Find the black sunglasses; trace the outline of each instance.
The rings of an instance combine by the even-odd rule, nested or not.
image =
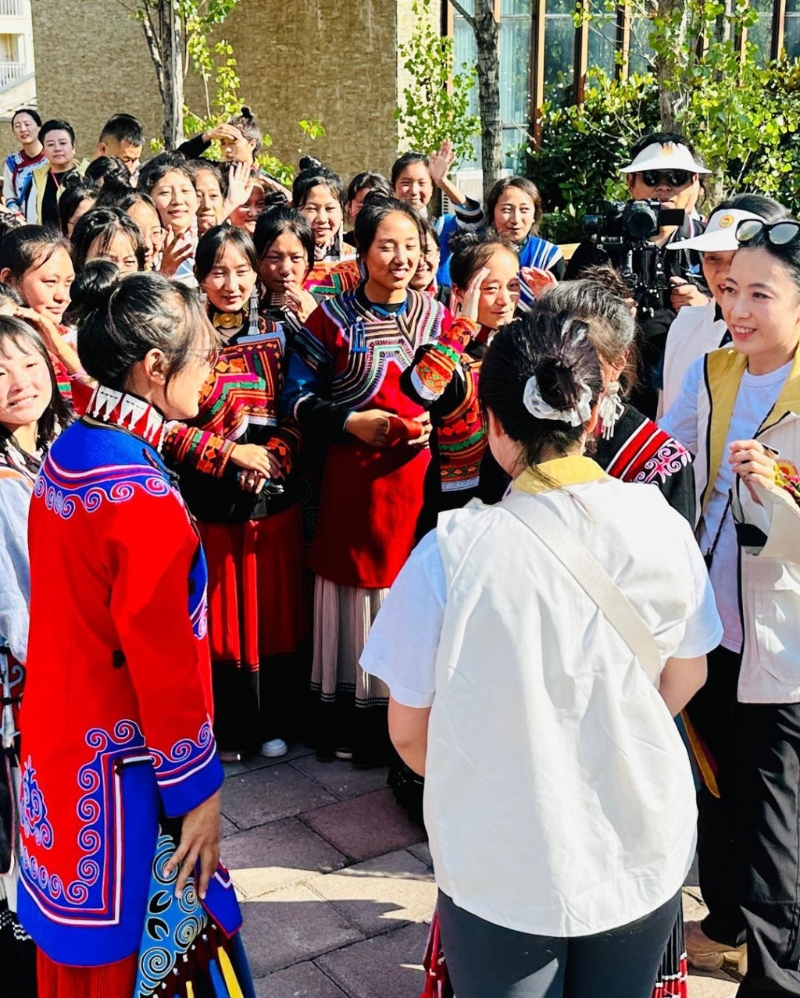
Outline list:
[[[771,245],[776,246],[786,246],[800,235],[800,222],[793,220],[782,220],[770,223],[757,219],[744,219],[739,222],[736,229],[736,238],[740,245],[746,245],[763,232]]]
[[[684,186],[691,181],[693,174],[685,170],[673,169],[675,170],[650,170],[642,171],[640,175],[645,185],[651,187],[657,187],[664,179],[669,186],[676,187]]]

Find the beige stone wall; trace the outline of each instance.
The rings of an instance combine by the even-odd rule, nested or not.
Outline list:
[[[295,164],[302,151],[311,153],[347,177],[364,168],[388,171],[397,149],[397,127],[393,117],[398,91],[397,32],[409,33],[411,0],[242,0],[224,26],[224,34],[233,45],[243,83],[242,94],[272,137],[274,155]],[[151,135],[160,132],[160,105],[154,76],[141,27],[128,18],[117,0],[34,0],[33,11],[39,106],[44,116],[65,116],[75,125],[80,155],[92,155],[101,126],[110,114],[124,110],[140,116]],[[301,118],[320,119],[327,129],[327,136],[310,143],[296,125]],[[200,90],[195,81],[187,87],[187,102],[200,107]],[[2,136],[2,149],[11,137]]]
[[[43,119],[55,117],[68,119],[75,129],[79,157],[92,156],[102,126],[113,113],[125,111],[135,114],[142,120],[151,135],[160,129],[161,112],[155,77],[141,27],[128,17],[118,0],[33,0],[32,9],[37,79],[38,107]],[[4,148],[9,138],[3,133]]]

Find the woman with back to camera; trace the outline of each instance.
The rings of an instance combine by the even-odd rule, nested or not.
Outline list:
[[[709,912],[704,921],[687,925],[689,961],[703,969],[717,969],[724,960],[748,961],[739,995],[796,995],[800,990],[800,976],[794,951],[800,925],[798,822],[800,802],[795,764],[800,746],[800,666],[795,626],[800,606],[800,551],[798,547],[800,480],[800,222],[790,218],[781,220],[743,219],[736,226],[738,245],[723,288],[722,309],[732,344],[698,358],[688,370],[680,394],[660,424],[694,452],[698,489],[697,534],[707,562],[725,632],[720,645],[709,657],[709,684],[688,704],[688,714],[715,761],[716,795],[700,790],[699,859],[700,884]]]
[[[36,951],[31,939],[20,925],[17,916],[19,869],[18,838],[14,823],[18,818],[20,757],[18,713],[24,694],[29,618],[30,578],[28,550],[28,514],[36,476],[50,445],[72,420],[72,411],[60,395],[46,349],[37,333],[21,319],[10,317],[21,303],[13,290],[5,286],[0,287],[0,487],[0,695],[4,699],[0,712],[0,746],[5,762],[0,771],[0,959],[4,985],[15,998],[36,998]]]
[[[389,685],[391,738],[404,760],[426,778],[425,815],[438,886],[443,942],[456,994],[464,998],[606,998],[650,998],[656,971],[680,903],[680,889],[695,852],[694,788],[688,759],[672,718],[704,680],[706,653],[718,639],[720,627],[705,569],[688,525],[652,488],[618,483],[581,453],[594,427],[602,382],[597,354],[586,334],[586,324],[566,313],[540,317],[534,311],[498,331],[481,368],[480,397],[487,410],[491,451],[515,482],[501,504],[447,512],[411,555],[377,618],[361,660],[365,669]],[[586,577],[591,551],[597,561],[592,583]]]
[[[62,434],[45,459],[30,508],[31,616],[23,739],[20,919],[39,947],[38,973],[40,998],[60,998],[65,994],[128,996],[165,990],[184,998],[215,985],[225,998],[252,993],[246,961],[238,934],[241,920],[229,876],[219,865],[219,794],[223,776],[211,727],[212,700],[206,624],[206,566],[197,532],[159,454],[168,421],[196,415],[201,389],[216,355],[215,335],[193,293],[154,274],[135,274],[115,280],[111,265],[93,266],[95,281],[84,286],[78,334],[82,361],[98,385],[86,415]]]
[[[366,635],[386,592],[413,546],[415,525],[422,507],[430,421],[422,407],[402,394],[398,379],[421,345],[435,340],[450,327],[450,314],[430,296],[407,290],[421,253],[421,234],[416,213],[400,201],[370,197],[355,220],[359,253],[370,277],[358,289],[327,300],[312,313],[295,336],[290,354],[283,406],[306,429],[328,441],[321,492],[319,518],[308,565],[316,573],[315,608],[315,640],[312,689],[319,699],[318,752],[322,758],[352,758],[356,765],[383,763],[389,750],[386,728],[386,689],[365,679],[357,663]]]
[[[206,296],[208,315],[222,342],[219,358],[203,387],[199,412],[193,418],[173,425],[164,447],[167,458],[179,471],[181,492],[197,521],[210,569],[209,625],[216,714],[215,731],[223,761],[230,762],[256,751],[271,759],[287,753],[287,741],[297,733],[299,701],[306,702],[299,652],[308,632],[304,577],[302,519],[292,472],[300,443],[299,427],[290,419],[279,419],[286,339],[280,326],[259,316],[257,295],[253,294],[258,263],[250,235],[226,225],[208,231],[198,242],[196,277]]]

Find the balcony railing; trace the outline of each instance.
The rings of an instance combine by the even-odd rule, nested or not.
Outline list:
[[[27,69],[25,64],[18,62],[0,61],[0,88],[4,88],[15,83],[27,75]]]
[[[23,0],[0,0],[0,17],[24,17],[24,4]]]

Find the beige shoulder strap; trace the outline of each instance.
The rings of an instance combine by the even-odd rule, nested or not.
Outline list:
[[[655,640],[639,613],[603,567],[585,545],[576,539],[560,518],[542,502],[534,500],[521,502],[507,501],[501,507],[527,526],[560,561],[597,605],[631,650],[654,686],[658,686],[661,670],[661,656]]]

